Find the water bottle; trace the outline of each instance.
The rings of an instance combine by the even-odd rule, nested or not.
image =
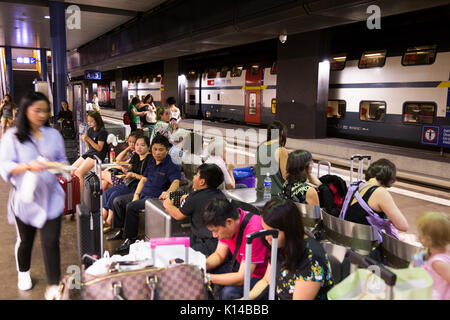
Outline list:
[[[266,200],[270,200],[271,198],[271,191],[272,181],[268,172],[266,175],[266,178],[264,180],[264,199]]]
[[[111,147],[109,158],[110,158],[109,161],[110,159],[110,163],[114,163],[115,161],[115,152],[113,147]]]

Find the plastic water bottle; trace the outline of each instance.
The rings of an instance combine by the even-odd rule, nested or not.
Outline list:
[[[264,199],[266,200],[270,200],[271,198],[271,191],[272,181],[268,172],[266,175],[266,178],[264,180]]]
[[[111,148],[109,157],[110,163],[116,162],[115,161],[115,152],[112,146]]]

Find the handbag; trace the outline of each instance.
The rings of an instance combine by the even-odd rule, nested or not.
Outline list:
[[[110,268],[110,272],[100,277],[90,276],[84,272],[82,273],[81,294],[82,299],[87,300],[204,300],[208,299],[209,283],[205,284],[205,278],[202,270],[195,265],[185,264],[173,265],[163,268],[148,267],[140,270],[122,271],[120,267]]]

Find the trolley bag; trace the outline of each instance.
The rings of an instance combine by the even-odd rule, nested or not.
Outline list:
[[[87,207],[90,212],[96,212],[100,211],[101,207],[101,196],[102,192],[101,187],[101,162],[99,158],[95,155],[96,161],[94,168],[94,172],[89,172],[84,179],[83,196],[82,202]]]
[[[271,230],[263,230],[255,232],[246,236],[245,264],[244,287],[244,299],[249,300],[250,291],[251,269],[251,265],[252,243],[254,239],[261,238],[270,235],[272,236],[271,263],[270,285],[269,288],[269,300],[275,300],[275,295],[277,264],[277,259],[278,237],[278,230],[273,229]]]
[[[97,257],[97,258],[102,257],[103,249],[103,225],[102,216],[100,211],[94,212],[90,211],[86,205],[82,203],[77,205],[77,236],[79,253],[80,261],[87,265],[88,263],[83,257],[86,255]]]
[[[76,175],[72,175],[70,180],[68,180],[62,176],[58,176],[57,179],[63,188],[65,192],[66,197],[65,198],[65,206],[64,210],[63,215],[66,215],[70,214],[74,216],[76,211],[76,207],[80,202],[80,183],[79,179]]]

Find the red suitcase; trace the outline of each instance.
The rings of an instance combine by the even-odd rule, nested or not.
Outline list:
[[[57,178],[64,190],[66,195],[65,202],[65,207],[63,215],[70,215],[74,216],[76,209],[76,205],[80,203],[80,182],[78,177],[72,174],[71,180],[67,181],[64,177],[60,176]]]

